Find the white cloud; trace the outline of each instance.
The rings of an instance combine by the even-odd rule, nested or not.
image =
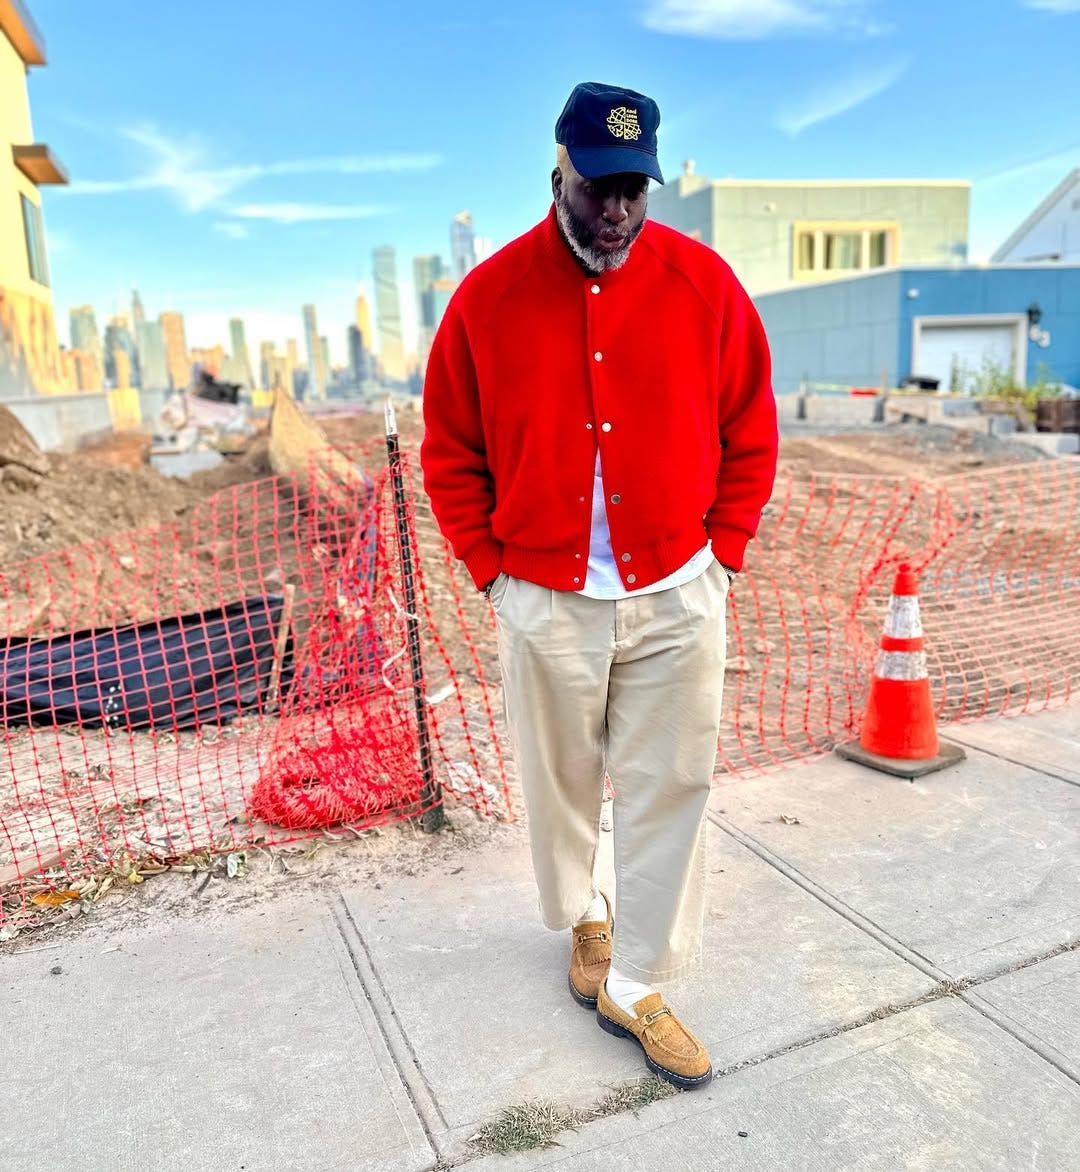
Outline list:
[[[219,221],[212,225],[213,230],[230,239],[237,240],[244,240],[250,238],[250,230],[245,225],[228,221]]]
[[[267,220],[283,224],[319,221],[333,221],[366,219],[385,214],[385,208],[368,205],[333,205],[287,202],[242,205],[229,208],[230,215],[243,218]]]
[[[1080,13],[1080,0],[1022,0],[1023,6],[1036,10],[1045,11],[1058,14]]]
[[[227,197],[242,187],[265,177],[325,174],[353,175],[415,172],[433,169],[442,163],[442,156],[432,153],[330,156],[223,167],[208,167],[208,150],[197,138],[171,139],[153,126],[135,126],[120,131],[123,136],[143,149],[148,157],[147,167],[142,173],[128,178],[103,180],[78,180],[63,190],[75,195],[88,195],[157,190],[167,192],[190,214],[222,207]]]
[[[814,34],[837,30],[853,31],[868,35],[877,35],[887,30],[871,18],[877,0],[651,0],[642,18],[645,27],[664,33],[719,39],[750,40],[780,35]]]
[[[909,60],[899,60],[874,70],[861,69],[844,78],[827,80],[780,110],[775,120],[778,127],[793,137],[812,126],[822,123],[852,110],[889,89],[903,76],[910,64]]]

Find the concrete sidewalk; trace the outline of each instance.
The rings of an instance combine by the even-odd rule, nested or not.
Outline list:
[[[0,1169],[321,1169],[422,1170],[466,1161],[475,1169],[548,1167],[652,1169],[1076,1168],[1080,1136],[1080,709],[951,730],[970,750],[963,766],[910,785],[831,757],[798,769],[718,786],[710,809],[709,899],[703,972],[667,989],[672,1002],[708,1044],[719,1076],[710,1087],[561,1133],[557,1146],[520,1155],[479,1155],[467,1140],[504,1108],[538,1098],[580,1108],[645,1072],[637,1048],[602,1033],[564,988],[568,941],[540,926],[524,834],[509,826],[497,848],[375,888],[331,890],[305,908],[267,901],[224,918],[158,923],[103,939],[80,934],[42,950],[0,957]]]

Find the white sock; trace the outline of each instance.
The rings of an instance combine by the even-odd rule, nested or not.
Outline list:
[[[651,986],[624,975],[613,966],[609,970],[606,982],[607,996],[625,1012],[633,1016],[635,1004],[645,997],[658,991]]]
[[[590,904],[582,915],[577,919],[576,924],[607,920],[607,906],[603,896],[598,891],[594,891]]]

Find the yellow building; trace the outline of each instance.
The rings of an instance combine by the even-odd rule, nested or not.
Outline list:
[[[177,312],[162,312],[158,317],[164,336],[167,365],[171,387],[175,391],[188,389],[191,381],[191,361],[187,349],[183,316]]]
[[[131,387],[131,359],[125,350],[118,348],[113,351],[113,361],[116,373],[115,378],[116,388],[122,389]]]
[[[0,0],[0,398],[70,391],[57,341],[42,214],[40,186],[67,183],[67,176],[46,145],[34,142],[26,80],[28,68],[46,64],[43,39],[20,0]]]

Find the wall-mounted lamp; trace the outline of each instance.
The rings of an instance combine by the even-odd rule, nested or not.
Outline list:
[[[1037,302],[1033,302],[1027,309],[1027,316],[1030,327],[1037,327],[1041,321],[1042,317],[1042,312],[1041,308]]]
[[[906,294],[908,299],[914,300],[918,298],[919,294],[919,290],[916,288],[909,288]]]

